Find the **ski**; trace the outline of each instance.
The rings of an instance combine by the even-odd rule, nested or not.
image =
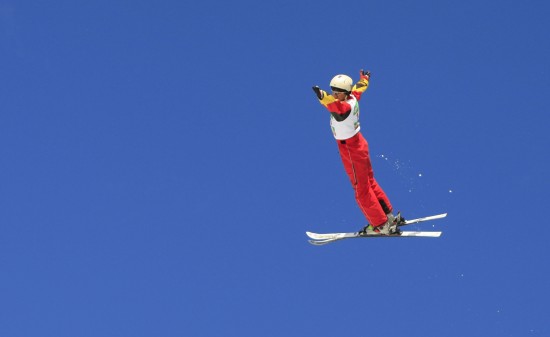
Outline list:
[[[440,214],[431,216],[414,219],[410,220],[406,220],[404,224],[400,224],[399,227],[407,225],[414,224],[421,222],[439,219],[444,218],[447,216],[447,213],[444,213]]]
[[[441,237],[442,232],[409,231],[408,231],[400,231],[396,233],[388,235],[361,235],[357,232],[331,233],[322,233],[305,232],[310,239],[309,242],[314,245],[322,245],[345,239],[356,238],[371,238],[378,237],[376,238],[405,237]],[[446,217],[447,213],[442,214],[409,220],[407,220],[398,226],[399,227],[442,218]]]
[[[403,231],[398,234],[382,235],[360,235],[357,233],[333,233],[336,234],[341,234],[328,239],[312,239],[308,241],[314,245],[323,245],[337,241],[345,239],[356,238],[388,238],[403,237],[401,238],[410,237],[440,237],[442,234],[442,232],[428,231]],[[314,233],[307,232],[311,238],[310,234],[316,234]]]

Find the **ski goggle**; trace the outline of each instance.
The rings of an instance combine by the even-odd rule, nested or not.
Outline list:
[[[332,92],[333,96],[334,95],[338,94],[343,93],[347,94],[348,92],[346,90],[339,88],[331,86]]]

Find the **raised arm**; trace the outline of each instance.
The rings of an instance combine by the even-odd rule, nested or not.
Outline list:
[[[371,72],[367,71],[366,72],[361,69],[360,72],[360,78],[358,82],[353,86],[351,94],[355,96],[357,100],[360,100],[361,96],[366,90],[368,88],[370,77],[370,73]]]

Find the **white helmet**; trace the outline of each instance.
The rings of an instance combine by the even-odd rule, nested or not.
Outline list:
[[[336,91],[340,91],[351,92],[353,84],[353,80],[349,76],[341,74],[337,75],[331,80],[330,85],[331,88]]]

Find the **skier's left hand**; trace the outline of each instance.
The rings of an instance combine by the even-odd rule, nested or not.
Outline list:
[[[370,71],[366,71],[366,73],[362,68],[360,71],[360,78],[362,79],[366,79],[368,82],[370,79]]]

